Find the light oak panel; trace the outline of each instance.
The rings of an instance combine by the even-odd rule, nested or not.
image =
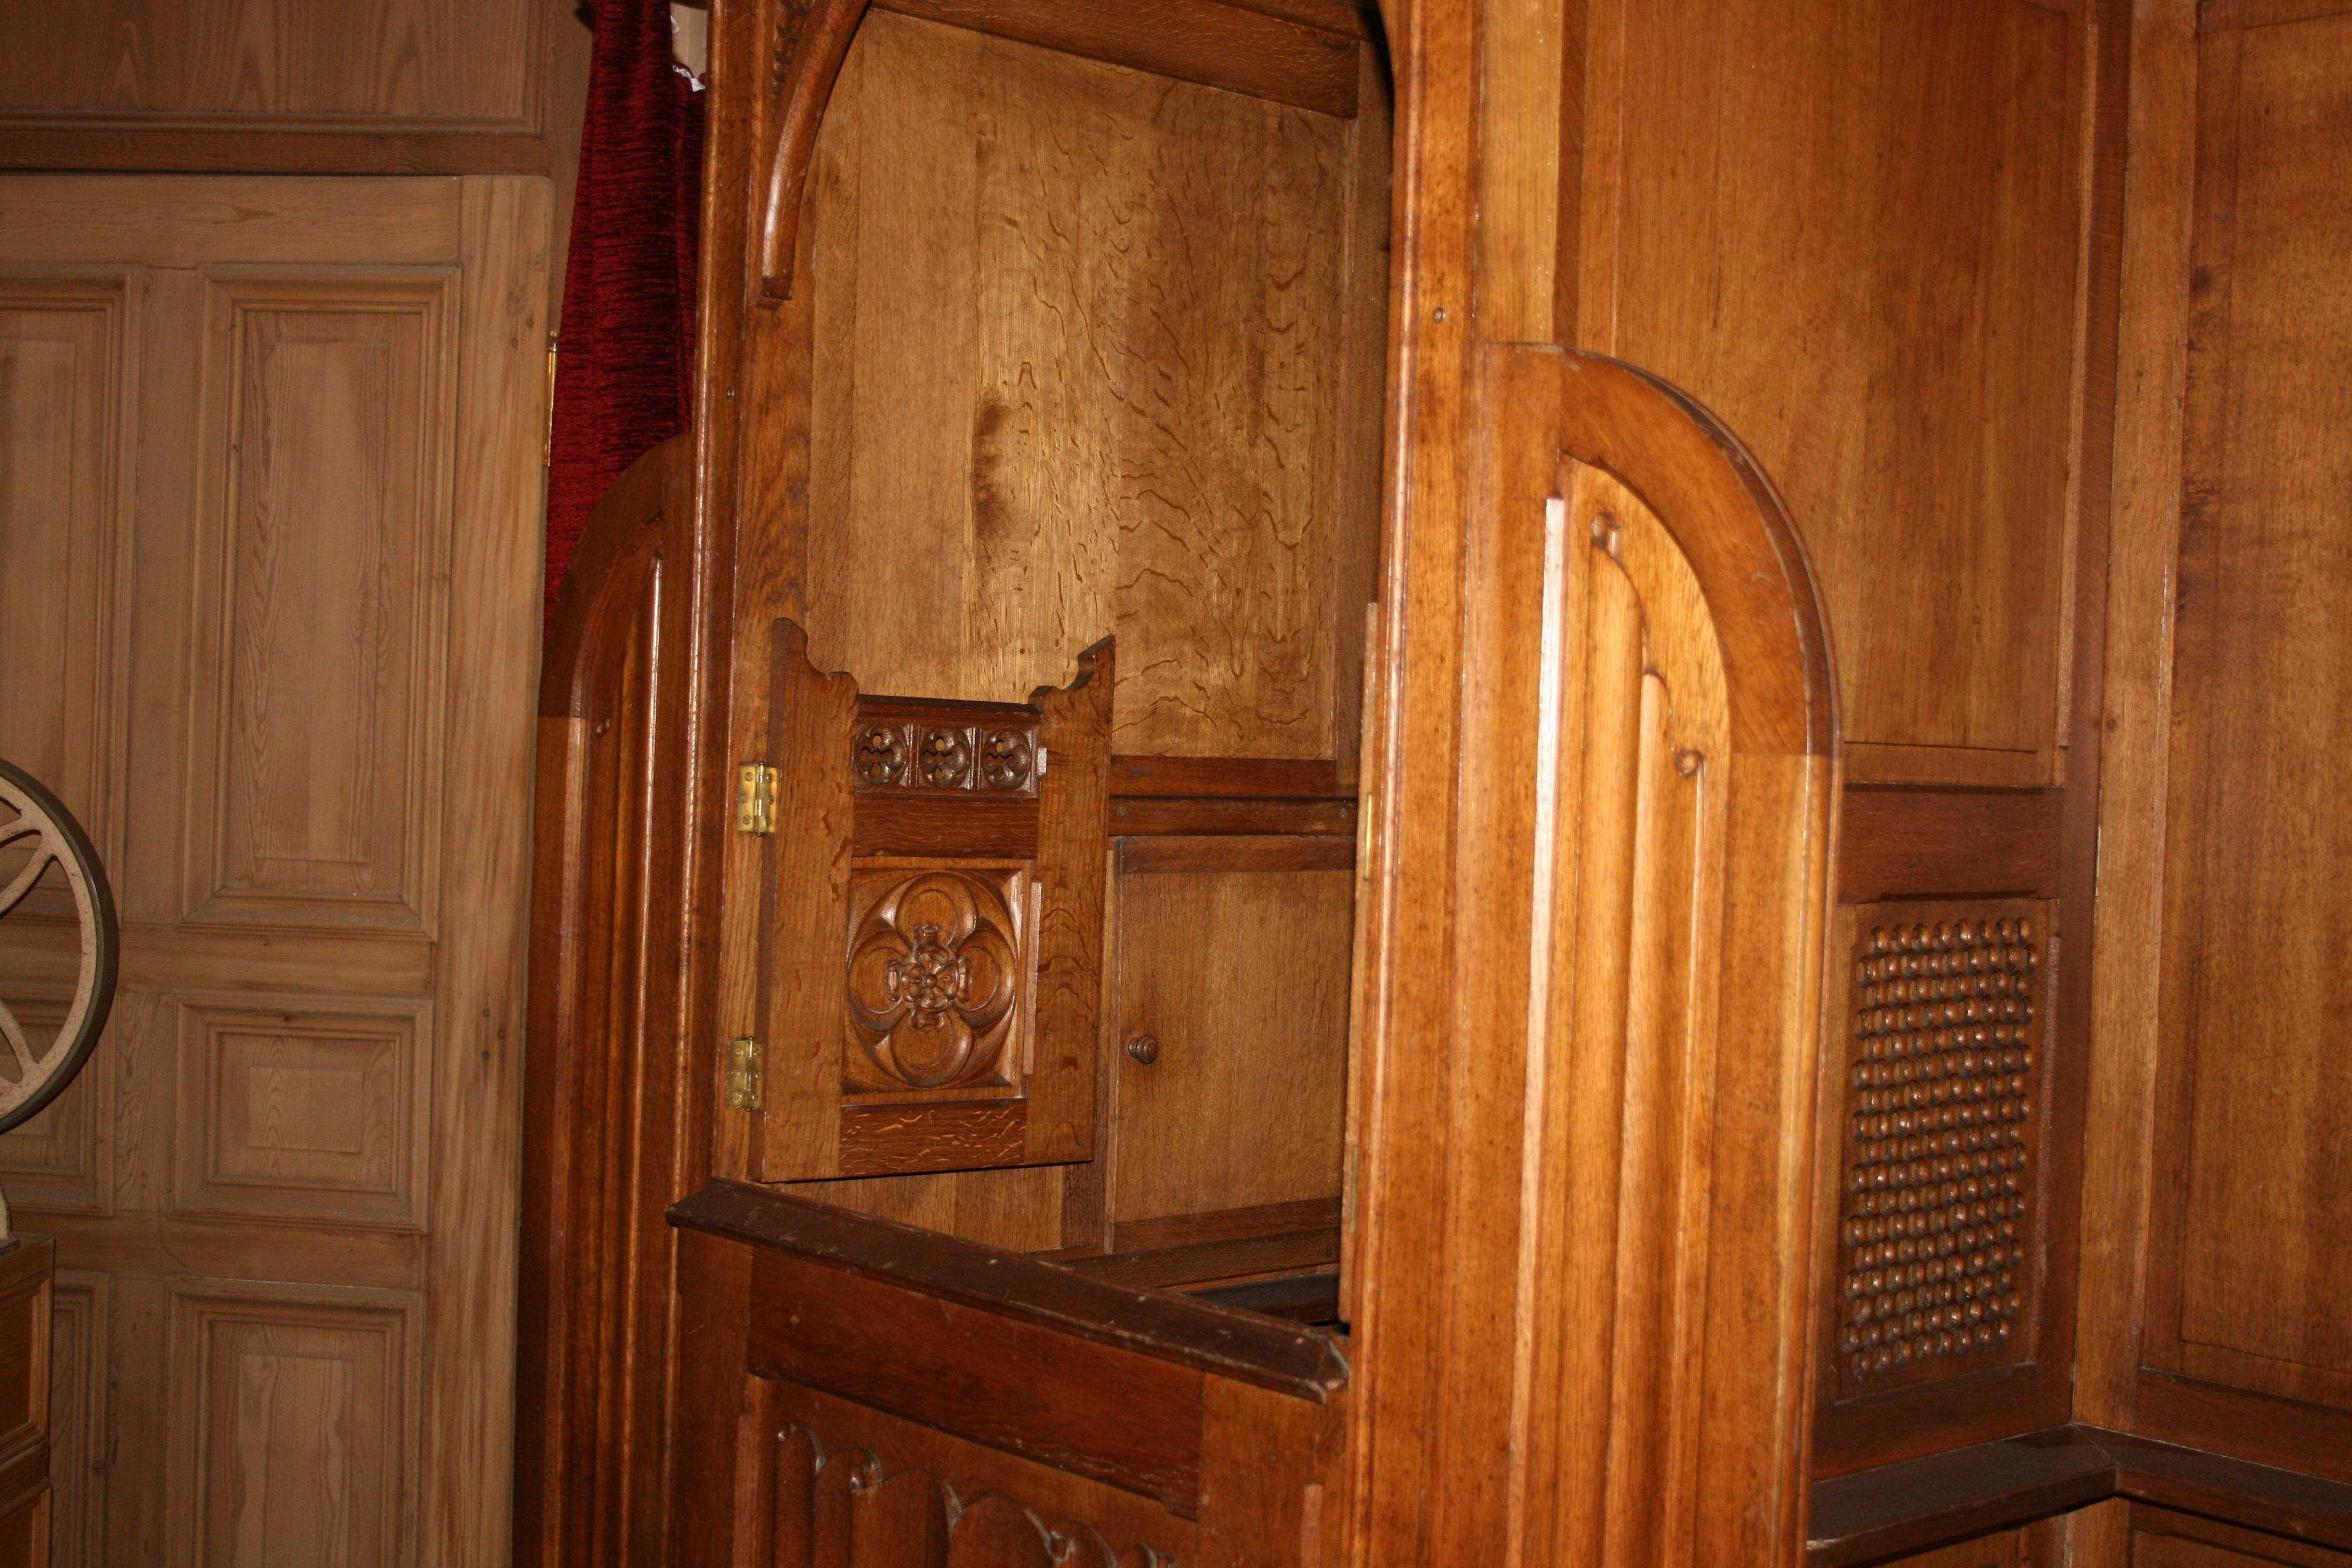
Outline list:
[[[1369,490],[1342,481],[1342,441],[1369,428],[1372,410],[1344,396],[1345,344],[1376,342],[1377,325],[1347,306],[1347,267],[1378,265],[1349,241],[1348,167],[1355,123],[877,11],[853,44],[821,134],[810,191],[808,295],[814,370],[808,444],[807,623],[816,662],[856,674],[864,689],[1002,700],[1068,679],[1068,652],[1115,630],[1122,651],[1114,740],[1119,752],[1322,757],[1333,747],[1340,536],[1374,526]]]
[[[352,994],[410,995],[430,988],[435,946],[421,937],[389,939],[351,931],[184,928],[156,922],[125,923],[121,928],[120,979],[124,988],[151,993],[234,987],[277,991],[305,984],[320,973],[331,973],[339,989]],[[18,932],[0,924],[0,971],[20,984],[57,992],[71,986],[79,959],[54,931]],[[134,865],[123,880],[136,884],[148,868]]]
[[[390,0],[366,7],[273,5],[269,0],[96,0],[72,8],[12,5],[0,17],[0,129],[45,124],[192,129],[266,128],[277,131],[348,131],[355,120],[373,130],[536,130],[539,118],[540,40],[547,8],[528,0]]]
[[[214,376],[203,416],[209,526],[202,536],[191,761],[187,913],[201,920],[283,920],[432,931],[437,843],[429,827],[438,811],[442,647],[451,533],[448,435],[455,424],[450,272],[408,277],[211,277],[206,344]]]
[[[8,258],[15,264],[107,266],[132,255],[146,266],[177,268],[239,263],[275,264],[298,256],[309,263],[445,264],[457,252],[462,181],[451,178],[391,179],[282,178],[260,187],[249,181],[148,174],[109,177],[94,186],[86,175],[10,176],[0,198],[0,220],[6,226]]]
[[[8,627],[9,655],[0,670],[0,727],[7,758],[52,787],[104,848],[113,819],[111,784],[120,763],[121,708],[113,648],[121,604],[116,569],[121,558],[127,335],[133,330],[136,272],[118,270],[112,275],[0,276],[0,624]]]
[[[1118,1079],[1109,1212],[1115,1224],[1338,1195],[1339,1190],[1349,970],[1355,879],[1352,869],[1126,872],[1118,879],[1117,1006],[1108,1064]],[[1157,1052],[1148,1064],[1119,1047],[1149,1035]]]
[[[2025,0],[1861,0],[1802,8],[1692,2],[1593,6],[1593,70],[1578,338],[1683,384],[1748,440],[1785,495],[1819,570],[1838,640],[1850,777],[2018,784],[2048,779],[2059,734],[2063,596],[2074,512],[2070,479],[2084,186],[2082,19]]]
[[[2154,1197],[2145,1363],[2216,1382],[2352,1409],[2352,1325],[2340,1308],[2352,1286],[2347,1216],[2352,1215],[2352,1071],[2341,1048],[2341,1015],[2352,996],[2336,932],[2352,913],[2339,870],[2352,855],[2331,766],[2347,734],[2341,692],[2352,671],[2341,631],[2341,606],[2352,583],[2340,500],[2352,481],[2352,452],[2341,437],[2352,411],[2352,315],[2341,288],[2341,239],[2352,210],[2352,15],[2239,29],[2222,6],[2209,10],[2200,65],[2200,203],[2194,259],[2167,853]]]
[[[16,278],[129,279],[114,398],[121,467],[117,611],[90,628],[109,643],[124,755],[97,815],[120,827],[107,858],[125,918],[122,989],[90,1070],[49,1113],[0,1145],[22,1224],[54,1235],[69,1279],[103,1276],[104,1460],[58,1526],[62,1548],[83,1516],[101,1521],[108,1568],[193,1561],[494,1563],[509,1536],[521,952],[531,675],[538,635],[549,193],[538,180],[184,179],[0,176],[0,262]],[[42,931],[0,937],[0,974],[36,994],[55,994],[68,965]],[[373,1495],[398,1517],[341,1546],[353,1509]],[[100,1136],[77,1156],[79,1100]],[[177,1331],[208,1321],[204,1350]]]
[[[421,1302],[389,1293],[272,1289],[244,1284],[191,1282],[173,1287],[169,1300],[178,1563],[187,1568],[327,1563],[364,1568],[412,1560],[409,1479],[415,1472],[414,1387]]]
[[[103,1469],[110,1448],[110,1415],[111,1280],[100,1271],[62,1270],[54,1281],[51,1339],[51,1479],[55,1489],[51,1523],[53,1568],[100,1568],[105,1562],[106,1516],[103,1505]]]
[[[422,1228],[430,1110],[427,1100],[433,1060],[430,1007],[419,1003],[396,1011],[313,996],[277,998],[272,1007],[216,1000],[182,1001],[173,1209],[177,1215],[271,1215],[344,1225]]]

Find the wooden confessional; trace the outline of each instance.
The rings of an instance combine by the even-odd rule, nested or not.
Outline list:
[[[2159,806],[2183,374],[2166,352],[2194,298],[2189,179],[2230,136],[2240,32],[2307,25],[2336,4],[2077,0],[722,0],[714,11],[697,429],[640,460],[600,509],[554,623],[542,684],[518,1477],[520,1561],[584,1565],[1278,1564],[2325,1564],[2352,1541],[2352,1481],[2325,1377],[2232,1360],[2164,1229],[2272,1202],[2213,1175],[2193,1040],[2136,1055],[2164,863],[2144,818]],[[2211,475],[2218,380],[2190,381],[2189,472]],[[2149,1163],[2206,1127],[2198,1188]]]
[[[1391,363],[1391,76],[1379,25],[1349,5],[1298,0],[1137,27],[1098,6],[741,5],[718,13],[701,428],[642,459],[604,502],[567,587],[544,668],[529,1186],[544,1196],[525,1271],[521,1542],[540,1563],[1318,1563],[1334,1560],[1383,1490],[1409,1497],[1394,1445],[1440,1434],[1391,1411],[1444,1357],[1508,1349],[1428,1336],[1465,1307],[1423,1259],[1431,1193],[1528,1192],[1528,1289],[1538,1296],[1540,1528],[1597,1541],[1667,1512],[1710,1552],[1761,1561],[1798,1536],[1805,1139],[1823,933],[1834,722],[1822,616],[1793,531],[1760,470],[1725,430],[1673,390],[1614,362],[1529,344],[1479,352],[1474,508],[1465,531],[1417,543],[1383,517],[1382,422]],[[1454,1028],[1494,1068],[1546,1058],[1476,1171],[1437,1172],[1409,1129]],[[1704,1147],[1742,1167],[1712,1184],[1689,1155]],[[1675,1363],[1655,1401],[1636,1394],[1652,1357]],[[1422,570],[1465,590],[1422,608]]]

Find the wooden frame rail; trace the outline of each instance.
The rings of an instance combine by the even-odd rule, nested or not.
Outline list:
[[[719,1181],[670,1207],[673,1225],[748,1248],[751,1313],[742,1369],[748,1376],[745,1441],[761,1452],[782,1431],[771,1408],[785,1386],[863,1408],[887,1426],[877,1439],[894,1452],[922,1445],[926,1431],[960,1440],[971,1460],[982,1449],[1144,1500],[1241,1553],[1203,1552],[1204,1562],[1260,1562],[1267,1542],[1298,1540],[1320,1499],[1339,1448],[1349,1370],[1335,1336],[1300,1322],[1081,1274],[1055,1264],[754,1186]],[[772,1495],[738,1496],[753,1521],[777,1517]],[[1088,1507],[1117,1510],[1104,1491]]]
[[[1061,1265],[749,1184],[717,1181],[670,1208],[669,1219],[678,1226],[785,1253],[828,1270],[869,1279],[1013,1321],[1320,1404],[1349,1382],[1349,1366],[1334,1338],[1254,1313],[1124,1282],[1095,1278]]]
[[[2006,1530],[2116,1497],[2233,1522],[2312,1543],[2352,1551],[2352,1486],[2083,1425],[2065,1425],[1815,1482],[1810,1493],[1808,1568],[1854,1568]]]

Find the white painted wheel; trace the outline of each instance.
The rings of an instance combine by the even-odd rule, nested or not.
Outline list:
[[[0,855],[30,854],[0,888],[0,921],[5,921],[53,870],[60,874],[79,921],[79,963],[72,998],[54,1039],[38,1055],[6,1002],[0,1000],[0,1133],[25,1122],[55,1099],[79,1073],[100,1037],[113,997],[117,977],[118,930],[110,889],[89,838],[68,811],[39,783],[11,763],[0,760]]]

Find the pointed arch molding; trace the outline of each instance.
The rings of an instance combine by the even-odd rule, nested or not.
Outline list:
[[[767,172],[762,189],[756,272],[762,303],[792,299],[803,196],[821,121],[850,43],[868,7],[867,0],[793,0],[775,8],[763,69],[773,76],[773,89],[761,98],[762,122],[758,128],[759,158]]]

